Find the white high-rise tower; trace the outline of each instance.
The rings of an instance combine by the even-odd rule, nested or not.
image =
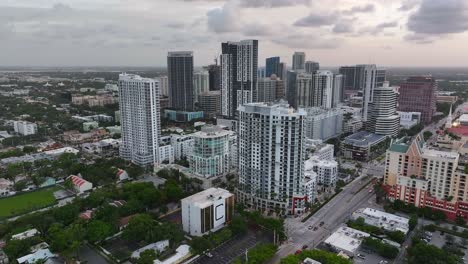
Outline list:
[[[121,118],[122,136],[122,141],[120,147],[120,156],[124,159],[129,160],[138,165],[152,165],[158,163],[159,152],[160,118],[160,106],[159,99],[160,93],[158,81],[150,78],[143,78],[137,75],[124,73],[119,75],[119,89]]]
[[[239,106],[239,132],[238,136],[239,170],[239,177],[238,198],[246,204],[261,210],[281,210],[285,213],[294,213],[303,209],[306,198],[303,184],[304,173],[303,169],[305,157],[304,140],[304,120],[306,113],[301,109],[295,110],[284,102],[274,104],[258,103],[246,104]]]

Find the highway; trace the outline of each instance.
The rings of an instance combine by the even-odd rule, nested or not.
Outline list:
[[[285,226],[288,236],[288,241],[284,244],[280,246],[278,251],[275,256],[271,259],[269,263],[279,263],[281,258],[294,253],[305,245],[311,248],[315,247],[326,239],[329,235],[349,218],[352,212],[362,207],[374,206],[375,198],[374,192],[369,193],[369,188],[365,188],[358,193],[359,189],[367,183],[369,179],[364,180],[360,177],[345,187],[342,192],[336,196],[326,205],[317,212],[310,218],[306,222],[302,223],[300,218],[288,218],[285,222]],[[310,226],[319,228],[315,231],[307,229]],[[319,224],[323,221],[324,225],[320,227]]]

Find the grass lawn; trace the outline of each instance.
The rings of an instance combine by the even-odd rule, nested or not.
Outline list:
[[[27,193],[22,194],[0,199],[0,218],[3,218],[16,215],[22,214],[54,204],[56,200],[53,193],[61,188],[57,186],[49,188]]]

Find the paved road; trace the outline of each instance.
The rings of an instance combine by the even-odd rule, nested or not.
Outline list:
[[[364,207],[373,206],[375,199],[374,193],[369,193],[367,187],[357,193],[360,188],[369,181],[359,178],[354,181],[344,188],[345,189],[311,217],[306,222],[302,223],[300,218],[288,218],[285,223],[285,227],[289,238],[286,244],[281,245],[277,253],[269,263],[279,263],[280,259],[288,255],[292,254],[306,244],[310,248],[315,247],[322,242],[337,228],[350,217],[351,213],[360,208]],[[314,231],[308,229],[308,226],[318,226],[321,221],[325,222],[323,226]]]

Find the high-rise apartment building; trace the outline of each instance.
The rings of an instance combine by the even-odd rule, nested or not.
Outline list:
[[[306,61],[305,64],[305,72],[310,73],[314,73],[320,69],[320,66],[318,62],[312,61]]]
[[[399,103],[398,110],[404,112],[421,112],[421,121],[426,124],[430,123],[432,120],[432,118],[436,111],[436,104],[437,82],[433,77],[429,76],[420,76],[418,77],[411,77],[407,79],[405,83],[400,84],[399,93],[400,93],[398,101]]]
[[[270,77],[264,78],[259,79],[258,81],[256,95],[256,102],[273,102],[281,98],[284,98],[284,82],[278,78],[274,74]]]
[[[373,93],[373,99],[369,106],[368,121],[366,125],[368,131],[376,134],[389,136],[393,137],[398,135],[400,124],[400,118],[397,112],[397,94],[392,87],[389,87],[389,83],[385,82],[383,87],[374,88]]]
[[[267,78],[271,77],[272,74],[275,74],[276,76],[280,76],[280,57],[271,57],[266,59],[266,76]]]
[[[287,71],[286,84],[286,96],[288,103],[291,107],[296,108],[298,107],[298,100],[297,95],[298,91],[297,90],[298,76],[299,74],[295,71]],[[307,79],[306,81],[303,82],[307,82]]]
[[[13,123],[14,131],[19,134],[25,136],[32,135],[36,134],[38,130],[37,128],[37,124],[31,122],[25,121],[14,121]]]
[[[238,142],[239,176],[238,199],[255,208],[267,210],[279,209],[286,213],[293,213],[297,210],[303,210],[304,202],[307,198],[304,192],[303,182],[304,174],[303,168],[305,159],[304,138],[304,119],[306,113],[302,110],[293,110],[286,102],[274,103],[276,104],[256,103],[246,104],[239,107],[239,125]]]
[[[211,118],[215,117],[220,114],[221,108],[221,92],[219,91],[210,91],[200,94],[198,97],[198,105],[200,109],[200,110],[204,112],[204,117]]]
[[[158,163],[159,155],[160,119],[159,90],[159,82],[153,79],[145,78],[132,74],[119,74],[119,93],[120,101],[119,101],[121,117],[121,132],[120,156],[124,159],[129,160],[139,165],[152,165]]]
[[[316,107],[331,108],[333,103],[333,76],[332,72],[328,71],[321,71],[319,70],[313,74],[305,73],[298,74],[296,80],[296,98],[298,107]]]
[[[252,102],[254,93],[256,88],[258,69],[258,40],[243,40],[239,42],[230,42],[222,43],[221,66],[221,83],[222,105],[222,115],[228,117],[233,117],[236,115],[237,107],[242,104]]]
[[[193,88],[194,88],[193,94],[195,103],[196,102],[198,102],[199,98],[197,97],[201,94],[209,91],[209,72],[204,70],[203,71],[195,72],[193,76],[194,84]]]
[[[376,65],[372,64],[367,65],[357,65],[358,73],[362,75],[359,84],[361,86],[361,90],[363,94],[363,121],[368,122],[369,104],[372,103],[373,97],[374,88],[382,86],[384,81],[385,81],[385,77],[386,71],[382,69],[377,69]]]
[[[193,71],[193,52],[189,51],[179,51],[177,52],[169,52],[167,57],[168,73],[168,82],[170,105],[174,110],[189,111],[193,111],[194,104]]]
[[[167,76],[163,76],[158,78],[159,79],[160,89],[160,95],[168,97],[169,95],[168,81],[168,77]]]
[[[220,127],[216,126],[204,126],[200,131],[193,134],[194,142],[192,153],[189,159],[190,163],[190,170],[195,174],[207,178],[225,175],[228,173],[231,167],[230,150],[229,139],[235,133],[228,130],[224,130]]]
[[[277,76],[278,77],[285,82],[286,81],[287,73],[287,64],[284,62],[280,62],[279,64],[279,68]],[[285,84],[286,86],[286,83]]]
[[[337,74],[333,76],[333,86],[332,103],[332,107],[337,107],[340,103],[344,101],[344,89],[343,91],[344,78],[342,74]]]
[[[305,58],[306,56],[304,52],[296,52],[293,54],[292,61],[292,69],[295,70],[304,70],[305,68]]]
[[[418,207],[428,207],[444,212],[449,218],[454,219],[457,215],[468,219],[468,199],[466,181],[468,176],[461,167],[466,166],[467,159],[456,152],[444,150],[433,149],[426,145],[421,134],[412,139],[404,138],[393,141],[386,153],[386,163],[384,177],[384,184],[390,198],[394,200],[400,200]]]
[[[386,79],[386,70],[382,69],[374,69],[375,65],[367,64],[361,64],[363,65],[347,66],[343,66],[339,68],[339,74],[342,74],[344,79],[344,90],[351,90],[360,91],[358,90],[364,91],[366,87],[368,79],[367,72],[369,70],[373,71],[373,75],[372,79],[375,87],[381,87]]]
[[[220,90],[221,88],[221,66],[216,64],[212,64],[214,65],[209,65],[203,68],[208,71],[209,75],[209,90],[212,91]]]

